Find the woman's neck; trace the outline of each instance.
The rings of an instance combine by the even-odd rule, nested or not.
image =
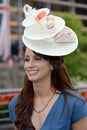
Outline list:
[[[54,92],[53,89],[52,85],[50,85],[52,84],[47,82],[43,83],[42,82],[40,83],[34,83],[33,85],[35,96],[36,97],[42,97],[43,98],[48,96]]]

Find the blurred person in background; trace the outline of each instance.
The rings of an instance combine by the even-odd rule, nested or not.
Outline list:
[[[6,63],[8,68],[10,69],[12,66],[11,54],[11,50],[10,35],[10,31],[9,20],[10,16],[9,11],[9,1],[3,0],[1,1],[0,2],[0,60],[1,64],[2,62]]]

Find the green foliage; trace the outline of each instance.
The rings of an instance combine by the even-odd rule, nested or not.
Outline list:
[[[65,25],[71,28],[79,35],[81,34],[81,32],[83,25],[80,19],[79,21],[79,18],[77,17],[78,16],[72,13],[67,12],[61,13],[63,12],[53,12],[54,15],[62,17],[65,21]]]
[[[79,76],[82,80],[87,79],[87,69],[86,71],[87,65],[87,58],[86,54],[81,52],[78,50],[76,52],[72,53],[72,54],[67,56],[66,58],[65,56],[65,63],[68,69],[69,73],[71,77],[78,77]]]
[[[70,73],[71,77],[75,77],[79,76],[82,79],[87,79],[87,55],[86,57],[87,53],[87,32],[85,32],[81,29],[83,29],[83,24],[81,20],[80,20],[76,14],[74,14],[67,12],[61,13],[63,12],[53,12],[54,15],[62,17],[65,21],[65,25],[73,29],[76,33],[77,34],[79,43],[78,44],[78,49],[76,51],[65,58],[65,62],[67,69],[68,67],[69,75]]]
[[[80,44],[81,45],[79,45],[82,52],[86,52],[87,54],[87,32],[85,31],[86,32],[82,32],[82,36],[79,38]]]
[[[0,110],[5,111],[3,110],[8,110],[8,105],[0,105]],[[0,118],[4,118],[9,117],[9,114],[7,113],[0,113]]]

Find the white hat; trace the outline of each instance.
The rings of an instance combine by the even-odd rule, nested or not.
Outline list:
[[[62,18],[55,16],[54,17],[56,25],[55,29],[51,30],[53,29],[50,30],[46,28],[46,20],[47,19],[43,18],[42,19],[38,21],[34,21],[32,25],[30,20],[29,22],[29,17],[31,16],[27,15],[27,19],[26,17],[22,24],[22,25],[26,27],[25,28],[24,33],[22,38],[25,45],[30,49],[38,53],[51,56],[62,56],[67,55],[71,53],[77,48],[78,44],[78,39],[76,34],[73,30],[66,26],[65,27],[65,22]],[[40,11],[42,11],[40,8],[39,12],[40,14]],[[34,10],[34,12],[38,12],[38,11]],[[43,11],[45,11],[44,8]],[[35,14],[38,15],[38,13]]]

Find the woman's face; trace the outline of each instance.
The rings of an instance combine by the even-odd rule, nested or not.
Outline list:
[[[39,56],[34,53],[30,49],[26,48],[25,53],[25,57],[24,55],[25,60],[24,67],[26,73],[30,81],[34,82],[41,81],[46,81],[44,80],[51,77],[51,73],[53,68],[51,64],[50,64],[48,60],[46,60]]]

